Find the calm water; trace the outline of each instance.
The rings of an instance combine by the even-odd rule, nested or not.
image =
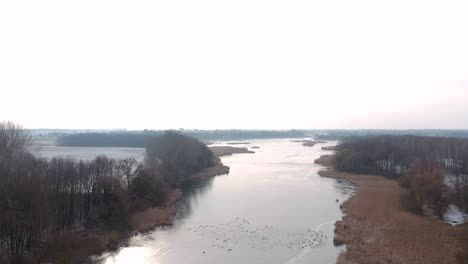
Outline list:
[[[97,262],[106,264],[123,263],[158,263],[162,264],[211,263],[335,263],[337,256],[342,249],[333,246],[333,236],[334,222],[342,216],[338,206],[351,195],[353,188],[345,182],[319,177],[317,172],[321,167],[312,162],[327,151],[320,150],[322,146],[332,145],[333,143],[319,144],[311,148],[285,140],[261,140],[245,146],[259,146],[255,154],[239,154],[229,157],[223,158],[223,162],[232,168],[230,174],[213,178],[185,188],[183,197],[178,204],[178,213],[173,227],[159,228],[150,233],[137,236],[131,239],[128,246],[115,252],[108,253],[96,258]],[[83,148],[79,153],[69,155],[75,157],[85,157],[86,149],[90,149],[89,158],[97,153],[119,158],[129,153],[144,154],[133,149],[97,148]],[[48,154],[43,150],[43,156],[50,156],[51,149]],[[73,152],[73,148],[65,148]]]
[[[105,155],[111,158],[121,159],[133,157],[139,161],[143,161],[145,150],[142,148],[130,148],[108,147],[65,147],[47,146],[43,146],[38,149],[37,155],[42,157],[49,158],[57,157],[70,158],[85,160],[91,160],[100,155]]]

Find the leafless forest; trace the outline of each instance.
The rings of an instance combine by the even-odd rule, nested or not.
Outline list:
[[[342,171],[363,174],[381,175],[399,181],[401,185],[409,190],[408,195],[401,198],[403,207],[415,213],[428,213],[441,219],[449,204],[457,205],[464,213],[468,213],[468,139],[412,136],[373,136],[369,137],[354,137],[346,139],[342,144],[337,147],[337,151],[332,160],[334,167]],[[462,251],[459,256],[459,263],[468,263],[468,242],[464,234],[460,240]]]
[[[134,158],[118,160],[100,156],[89,162],[61,158],[47,159],[35,157],[29,150],[31,138],[27,130],[12,123],[1,123],[0,128],[0,244],[4,255],[15,257],[19,262],[22,256],[40,256],[46,248],[51,237],[65,231],[84,231],[92,229],[115,230],[129,230],[129,215],[153,207],[163,206],[171,190],[178,188],[193,174],[211,166],[216,160],[210,150],[198,140],[172,132],[168,132],[149,140],[145,162],[140,165]]]

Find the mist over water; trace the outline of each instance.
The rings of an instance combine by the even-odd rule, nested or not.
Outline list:
[[[127,246],[115,252],[108,252],[94,259],[99,263],[163,263],[167,264],[186,263],[334,263],[341,249],[333,246],[333,236],[334,222],[342,217],[339,205],[351,195],[354,188],[345,182],[319,177],[317,173],[321,166],[314,164],[314,160],[328,151],[322,151],[320,147],[335,143],[319,144],[313,147],[306,147],[288,140],[258,140],[245,145],[246,147],[259,146],[255,154],[240,154],[223,158],[223,163],[231,167],[230,174],[208,179],[185,187],[183,198],[177,203],[178,213],[173,226],[158,228],[152,232],[132,237]]]

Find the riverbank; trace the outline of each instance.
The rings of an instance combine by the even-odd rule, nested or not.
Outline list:
[[[386,263],[437,264],[441,263],[452,264],[457,264],[456,256],[459,250],[459,239],[464,227],[460,226],[453,227],[436,220],[421,215],[417,215],[408,211],[402,207],[401,200],[409,192],[396,181],[373,175],[358,175],[340,172],[330,169],[319,171],[319,176],[343,179],[352,182],[357,188],[356,194],[342,204],[342,210],[345,215],[341,221],[335,223],[335,244],[346,244],[346,252],[338,259],[338,264],[347,263],[371,263],[375,264]],[[330,158],[323,158],[317,161],[326,166],[330,166]]]
[[[129,227],[124,230],[110,230],[96,229],[79,232],[66,232],[55,237],[46,249],[44,254],[39,263],[86,263],[89,256],[101,254],[103,252],[116,250],[126,243],[127,239],[136,234],[150,231],[159,226],[167,226],[172,225],[176,212],[175,204],[182,194],[178,188],[170,192],[165,205],[160,207],[148,208],[143,211],[132,213],[129,217]],[[229,173],[229,167],[219,162],[192,176],[193,181]],[[25,263],[38,263],[34,261]]]
[[[252,154],[256,152],[249,150],[245,147],[241,147],[223,146],[210,146],[209,148],[213,153],[215,156],[220,157],[234,155],[232,154],[250,153]]]
[[[103,252],[116,250],[126,243],[128,238],[138,233],[148,232],[159,226],[168,226],[173,224],[174,218],[177,212],[175,206],[177,201],[182,194],[178,188],[169,192],[165,205],[153,208],[148,208],[143,211],[132,213],[129,217],[129,227],[124,230],[108,230],[98,229],[88,230],[81,232],[67,232],[55,237],[51,243],[49,244],[39,263],[86,263],[89,256],[101,254]],[[246,148],[232,147],[220,147],[210,147],[217,160],[214,165],[205,169],[198,173],[192,175],[189,181],[195,181],[229,173],[229,167],[224,165],[219,158],[225,156],[241,153],[255,153]],[[30,263],[37,263],[36,260]]]
[[[323,155],[321,156],[313,162],[316,164],[327,166],[329,166],[331,164],[333,155]]]

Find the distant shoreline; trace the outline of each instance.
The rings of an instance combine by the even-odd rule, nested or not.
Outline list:
[[[346,244],[346,251],[340,255],[337,264],[350,263],[388,263],[437,264],[442,263],[457,264],[456,258],[459,248],[458,238],[461,234],[462,228],[454,227],[426,217],[409,212],[402,208],[400,198],[405,195],[408,191],[400,186],[397,181],[387,179],[381,176],[365,175],[358,175],[336,171],[330,168],[318,172],[320,176],[346,180],[357,186],[357,192],[340,206],[345,215],[342,220],[336,222],[334,243],[337,245]],[[323,156],[316,160],[316,163],[330,167],[330,156]]]

